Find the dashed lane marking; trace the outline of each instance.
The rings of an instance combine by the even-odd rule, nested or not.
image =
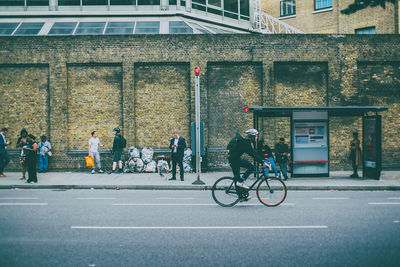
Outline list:
[[[116,203],[111,205],[116,206],[219,206],[218,204],[214,204],[212,203],[208,204],[196,203]],[[249,203],[245,204],[238,204],[235,206],[262,206],[262,204],[260,203]],[[284,203],[280,205],[283,206],[292,206],[296,204],[294,203]]]
[[[75,199],[82,200],[113,200],[117,198],[109,197],[86,197],[88,198],[80,197],[82,198],[77,198]]]
[[[310,225],[308,226],[71,226],[71,229],[83,229],[106,230],[217,230],[232,229],[236,229],[240,230],[241,229],[245,230],[258,229],[326,229],[329,227],[325,225]]]
[[[0,206],[43,206],[48,205],[48,203],[0,203]]]
[[[311,199],[315,200],[346,200],[350,198],[347,197],[316,197]]]
[[[395,200],[400,200],[400,197],[388,197],[388,199]]]
[[[35,200],[40,198],[34,197],[0,197],[0,200]]]
[[[163,198],[156,198],[154,199],[161,200],[191,200],[195,198],[171,198],[165,197]]]
[[[367,204],[372,205],[400,205],[400,202],[370,202]]]

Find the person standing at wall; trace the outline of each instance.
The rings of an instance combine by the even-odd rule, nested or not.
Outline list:
[[[38,144],[39,154],[39,173],[42,172],[47,172],[48,168],[48,159],[51,154],[50,149],[51,151],[51,145],[46,136],[42,135],[44,136],[39,137],[41,138],[41,142]]]
[[[0,177],[6,177],[5,173],[4,175],[4,170],[5,168],[8,164],[10,160],[9,159],[8,153],[7,150],[7,145],[10,145],[11,143],[11,142],[6,140],[6,136],[8,132],[8,129],[6,128],[2,128],[0,132]]]
[[[170,143],[169,147],[171,150],[172,170],[172,177],[168,180],[176,180],[176,167],[178,163],[180,170],[180,180],[184,182],[184,173],[183,162],[184,150],[186,147],[186,143],[184,138],[180,136],[179,135],[177,131],[173,132],[173,137],[170,141]]]
[[[102,169],[101,168],[101,162],[100,155],[98,151],[98,146],[103,147],[104,145],[105,144],[101,144],[96,131],[93,131],[91,134],[92,137],[90,138],[88,143],[89,143],[88,155],[93,157],[96,163],[98,170],[99,173],[103,173]],[[95,166],[93,166],[91,173],[94,174],[95,172]]]
[[[28,143],[24,148],[27,152],[26,158],[28,173],[29,179],[28,177],[27,183],[37,183],[37,171],[36,167],[37,163],[37,151],[38,145],[36,142],[36,137],[31,134],[29,134],[27,139]]]
[[[360,140],[358,138],[358,132],[353,132],[353,138],[350,143],[349,150],[350,148],[350,158],[352,163],[353,173],[350,177],[353,178],[358,178],[358,166],[360,166],[362,161],[361,156]]]
[[[285,180],[289,179],[288,178],[288,170],[287,165],[290,155],[290,153],[289,148],[287,144],[285,144],[285,140],[284,138],[280,138],[278,143],[275,144],[275,154],[276,160],[279,165]]]
[[[23,148],[26,144],[27,146],[27,139],[28,133],[26,129],[22,129],[20,133],[20,136],[17,141],[17,148],[21,149],[20,162],[20,163],[22,167],[22,178],[21,176],[20,180],[25,180],[26,178],[26,172],[27,168],[25,151]]]
[[[113,129],[115,137],[114,138],[112,152],[113,150],[113,162],[111,174],[112,173],[122,172],[122,162],[121,158],[122,156],[123,150],[126,146],[126,142],[125,138],[121,135],[120,131],[122,131],[117,127]],[[119,170],[118,171],[116,170],[117,164],[118,163]]]

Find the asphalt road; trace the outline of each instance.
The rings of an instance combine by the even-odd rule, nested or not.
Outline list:
[[[71,190],[67,191],[37,190],[0,190],[0,266],[204,266],[400,266],[400,192],[369,192],[289,191],[284,205],[272,208],[263,206],[255,199],[231,208],[222,208],[213,202],[210,191]]]

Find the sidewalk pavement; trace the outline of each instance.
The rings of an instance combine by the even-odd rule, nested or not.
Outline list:
[[[29,184],[21,180],[21,172],[5,172],[7,178],[0,178],[0,189],[137,189],[160,190],[210,190],[217,179],[224,176],[232,176],[231,172],[212,172],[202,173],[200,177],[205,184],[203,185],[195,185],[191,184],[197,179],[196,173],[189,173],[185,174],[185,181],[176,180],[174,181],[168,181],[172,174],[166,174],[162,177],[157,173],[147,173],[97,174],[92,174],[88,172],[58,172],[38,173],[38,183],[34,184]],[[306,178],[290,178],[285,182],[289,190],[400,190],[400,171],[383,171],[379,180],[360,178],[349,178],[351,171],[331,171],[330,177]],[[254,178],[249,177],[248,183],[254,182]]]

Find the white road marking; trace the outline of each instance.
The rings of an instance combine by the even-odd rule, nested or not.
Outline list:
[[[394,223],[399,223],[400,221],[399,220],[395,220],[395,221],[392,222]]]
[[[388,199],[396,200],[400,200],[400,197],[388,197]]]
[[[400,205],[400,202],[370,202],[367,204],[372,205]]]
[[[329,226],[321,225],[311,225],[309,226],[71,226],[71,229],[90,229],[111,230],[115,229],[120,230],[208,230],[231,229],[327,229]]]
[[[1,197],[0,200],[31,200],[38,199],[40,198],[32,197]]]
[[[88,197],[86,198],[77,198],[75,199],[82,200],[112,200],[117,198],[109,197]]]
[[[314,198],[311,199],[315,200],[346,200],[350,198],[347,197],[318,197]]]
[[[161,200],[191,200],[195,198],[170,198],[164,197],[166,198],[156,198],[154,199]]]
[[[48,203],[0,203],[0,206],[41,206],[48,205]]]
[[[214,203],[209,204],[193,203],[194,204],[188,203],[116,203],[111,205],[116,206],[220,206],[217,204],[212,204]],[[262,206],[262,204],[260,203],[249,203],[245,204],[238,204],[235,206]],[[296,204],[294,203],[284,203],[280,205],[284,205],[287,206],[294,205]]]

